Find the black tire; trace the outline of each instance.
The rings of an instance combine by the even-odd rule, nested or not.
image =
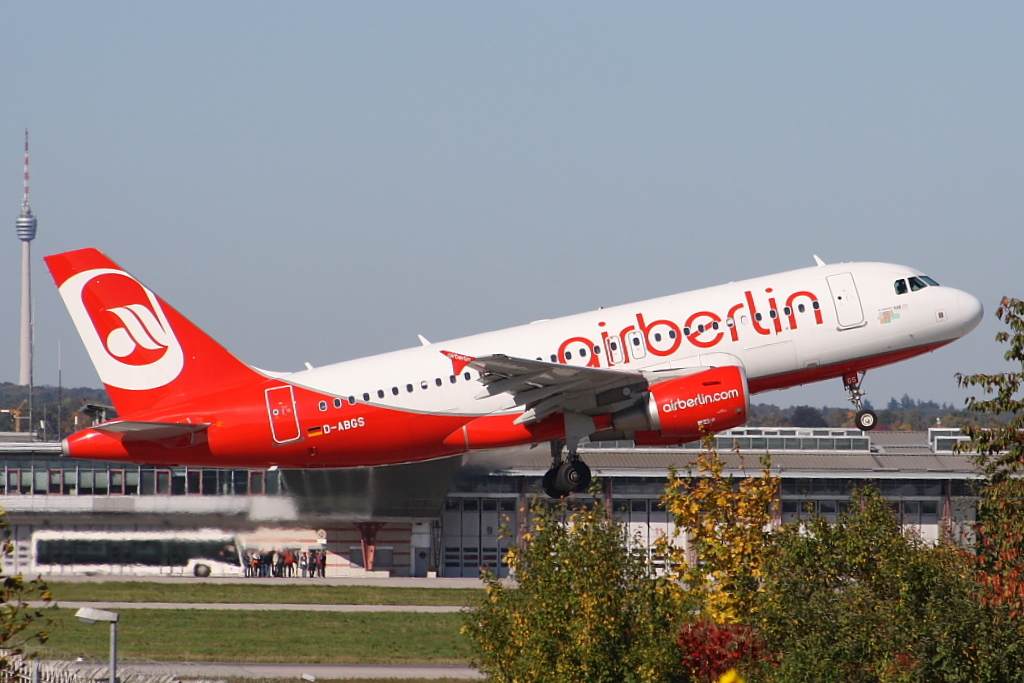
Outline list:
[[[591,470],[587,464],[583,461],[579,460],[575,464],[580,471],[580,477],[579,482],[575,488],[573,493],[579,493],[588,491],[590,487],[592,479],[592,475]]]
[[[211,574],[211,569],[208,565],[202,564],[197,564],[194,568],[194,574],[196,577],[203,578],[209,577]]]
[[[876,413],[870,410],[862,410],[857,413],[855,417],[855,422],[858,428],[864,431],[869,431],[875,428],[878,422]]]
[[[557,489],[564,492],[564,495],[585,490],[589,486],[591,478],[590,468],[585,463],[580,460],[572,460],[564,462],[558,470],[555,485]]]
[[[546,494],[551,498],[557,499],[564,498],[566,494],[557,489],[556,480],[559,469],[557,468],[552,468],[547,471],[543,478],[543,487]]]

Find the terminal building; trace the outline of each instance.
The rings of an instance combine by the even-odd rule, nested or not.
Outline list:
[[[5,443],[0,438],[0,505],[5,509],[15,552],[3,560],[5,572],[33,572],[33,535],[39,532],[128,532],[216,529],[232,534],[247,551],[326,550],[328,576],[421,576],[474,577],[484,567],[506,576],[505,552],[519,538],[532,497],[544,497],[540,482],[551,461],[547,448],[527,448],[479,453],[410,465],[344,470],[262,470],[184,467],[164,468],[69,459],[61,456],[59,443]],[[770,451],[773,473],[780,477],[780,523],[816,512],[831,520],[850,505],[852,490],[871,483],[889,500],[905,526],[914,528],[926,540],[935,541],[946,531],[955,535],[967,533],[976,512],[970,483],[977,475],[966,456],[952,452],[954,444],[963,439],[958,429],[933,428],[926,432],[863,432],[854,429],[745,427],[718,434],[716,442],[730,476],[758,476],[761,456]],[[639,448],[627,442],[600,448],[581,448],[614,512],[629,528],[630,534],[649,546],[673,528],[660,500],[671,468],[684,473],[701,450],[697,442],[678,448]],[[131,573],[130,566],[109,569]]]

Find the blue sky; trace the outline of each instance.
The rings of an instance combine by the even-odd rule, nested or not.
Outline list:
[[[0,351],[0,382],[17,380],[19,249],[13,225],[20,208],[23,128],[32,129],[33,207],[40,221],[33,246],[38,384],[57,383],[57,342],[61,342],[64,385],[100,385],[40,258],[44,255],[90,245],[103,250],[246,361],[267,369],[292,370],[415,345],[417,333],[438,340],[813,264],[815,252],[827,261],[877,260],[909,264],[983,299],[987,319],[970,337],[932,355],[870,373],[865,387],[877,405],[902,395],[961,403],[952,373],[1004,370],[993,311],[1001,295],[1024,296],[1024,122],[1024,6],[1016,4],[888,3],[212,3],[6,2],[0,12],[0,222],[8,220],[7,247],[0,252]],[[779,404],[843,405],[846,396],[838,381],[762,396]]]

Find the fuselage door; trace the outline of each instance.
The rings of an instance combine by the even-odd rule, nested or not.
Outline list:
[[[276,443],[287,443],[300,439],[300,430],[292,385],[286,385],[266,389],[266,398],[268,413],[273,437]]]
[[[826,277],[828,283],[837,315],[839,329],[858,327],[865,323],[862,307],[853,277],[851,273],[842,273]]]

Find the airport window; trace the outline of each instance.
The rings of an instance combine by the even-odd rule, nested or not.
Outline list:
[[[437,387],[441,387],[442,386],[442,382],[441,378],[435,378],[435,384]]]
[[[895,293],[898,295],[906,294],[908,290],[907,285],[905,280],[899,278],[894,284]]]
[[[917,277],[909,277],[908,280],[910,287],[911,291],[919,291],[927,286],[922,280]]]
[[[320,411],[326,411],[328,406],[326,401],[320,401],[318,405]]]
[[[399,391],[398,387],[392,387],[392,391],[391,389],[393,395],[397,396],[399,395]]]
[[[342,407],[342,399],[340,398],[336,398],[333,400],[334,408],[338,409]]]
[[[406,388],[408,393],[412,393],[414,388],[412,384],[410,383],[406,385]]]

